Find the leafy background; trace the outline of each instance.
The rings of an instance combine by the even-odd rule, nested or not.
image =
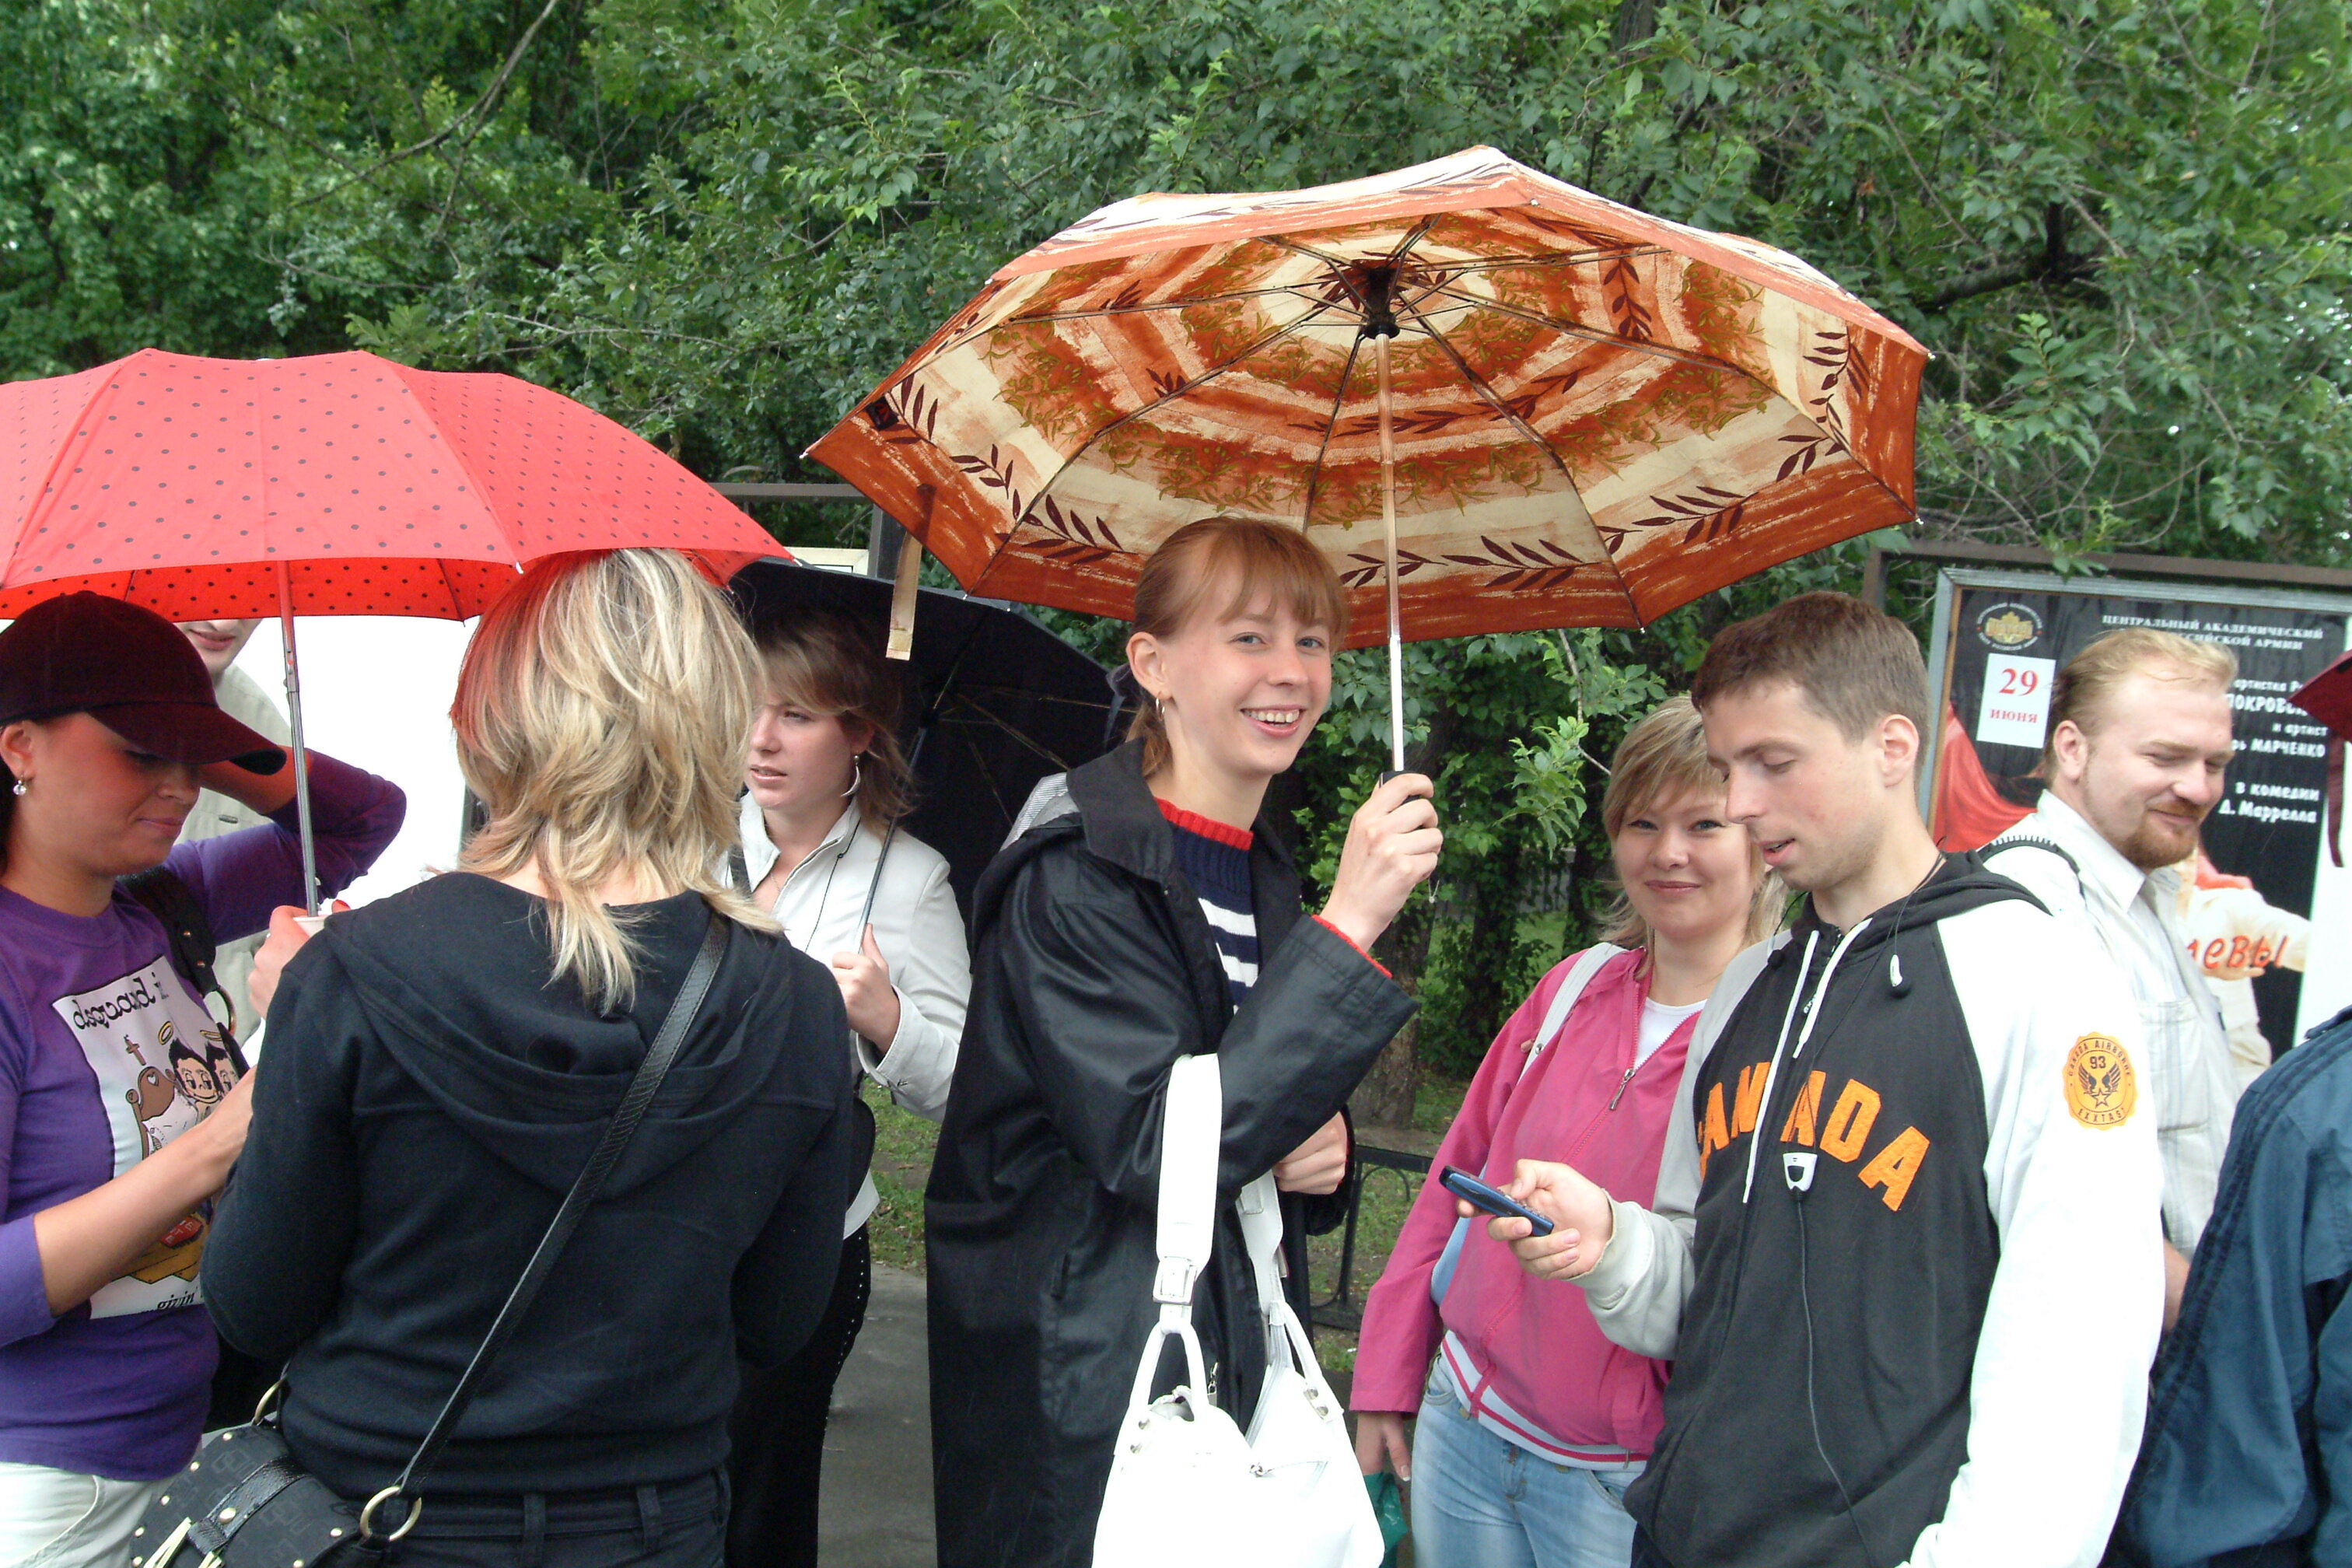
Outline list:
[[[0,16],[0,374],[57,374],[148,346],[234,355],[367,347],[420,365],[506,370],[559,388],[635,426],[710,479],[820,479],[796,455],[1007,258],[1097,205],[1141,190],[1265,189],[1355,176],[1486,142],[1572,182],[1682,221],[1749,234],[1801,254],[1901,321],[1933,350],[1920,415],[1920,531],[2049,548],[2066,564],[2102,548],[2343,564],[2352,431],[2347,410],[2347,0],[1393,0],[1378,7],[1329,0],[26,0]],[[1359,1097],[1361,1112],[1407,1123],[1424,1068],[1458,1076],[1541,968],[1584,934],[1606,861],[1586,799],[1626,719],[1681,683],[1713,628],[1801,587],[1855,584],[1858,546],[1809,557],[1642,631],[1482,637],[1408,649],[1415,760],[1437,772],[1451,841],[1438,880],[1388,940],[1385,955],[1427,1005]],[[1349,656],[1328,719],[1289,790],[1308,860],[1328,873],[1338,826],[1377,768],[1386,683],[1377,656]],[[765,521],[801,543],[862,531],[850,509],[774,510]],[[1056,627],[1108,655],[1120,628],[1053,616]],[[1897,574],[1895,607],[1916,615],[1928,581]]]

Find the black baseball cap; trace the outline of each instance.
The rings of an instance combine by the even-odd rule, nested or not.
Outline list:
[[[282,749],[221,710],[207,669],[184,633],[152,611],[89,591],[43,601],[0,633],[0,724],[86,711],[133,745],[157,755],[196,765],[226,761],[255,773],[272,773],[285,763]]]

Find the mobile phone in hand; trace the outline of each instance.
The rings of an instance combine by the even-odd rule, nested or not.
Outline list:
[[[1441,1173],[1441,1184],[1451,1194],[1490,1215],[1527,1219],[1530,1224],[1532,1236],[1539,1237],[1549,1236],[1556,1226],[1551,1219],[1519,1203],[1473,1175],[1449,1165]]]

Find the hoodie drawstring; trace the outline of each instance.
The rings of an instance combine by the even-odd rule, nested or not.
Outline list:
[[[1809,933],[1800,972],[1768,1069],[1760,1103],[1769,1108],[1771,1091],[1797,1006],[1801,999],[1820,932],[1816,930]],[[1751,1130],[1751,1143],[1743,1191],[1743,1205],[1747,1202],[1752,1188],[1758,1149],[1761,1142],[1761,1128]]]
[[[1816,930],[1809,933],[1804,958],[1759,1098],[1759,1114],[1768,1119],[1778,1072],[1795,1013],[1803,996],[1820,932]],[[1788,1053],[1791,1059],[1801,1056],[1823,1009],[1821,1005],[1843,957],[1872,921],[1867,916],[1844,933],[1829,958],[1807,1011],[1807,1022],[1798,1033],[1794,1050]],[[1764,1129],[1761,1124],[1750,1131],[1750,1147],[1743,1189],[1743,1205],[1749,1199]]]

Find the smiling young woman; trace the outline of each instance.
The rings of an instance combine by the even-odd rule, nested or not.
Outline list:
[[[1360,1465],[1412,1479],[1413,1536],[1425,1561],[1466,1568],[1514,1563],[1547,1568],[1617,1568],[1632,1552],[1633,1526],[1620,1500],[1644,1466],[1659,1427],[1668,1363],[1618,1351],[1603,1338],[1581,1294],[1528,1278],[1508,1250],[1458,1217],[1453,1196],[1434,1178],[1423,1187],[1366,1308],[1352,1389]],[[1625,1191],[1651,1194],[1696,1016],[1731,958],[1777,928],[1784,893],[1747,834],[1727,817],[1724,775],[1709,762],[1704,728],[1688,697],[1674,698],[1631,728],[1613,759],[1601,811],[1621,893],[1602,942],[1558,964],[1497,1035],[1430,1168],[1457,1167],[1501,1186],[1522,1158],[1570,1160],[1611,1172]],[[1506,1499],[1498,1482],[1520,1476],[1527,1495]],[[1406,1416],[1418,1410],[1418,1429],[1408,1445]]]
[[[1409,774],[1380,786],[1357,814],[1322,914],[1304,919],[1296,872],[1261,808],[1270,779],[1288,767],[1326,708],[1346,602],[1323,555],[1295,531],[1252,520],[1210,519],[1178,531],[1148,562],[1138,588],[1129,666],[1145,697],[1129,745],[1044,787],[976,894],[973,1003],[927,1198],[934,1463],[940,1564],[1081,1568],[1088,1562],[1118,1425],[1150,1321],[1160,1117],[1171,1070],[1179,1056],[1216,1052],[1226,1104],[1220,1186],[1233,1188],[1271,1169],[1284,1191],[1286,1247],[1300,1237],[1343,1179],[1348,1155],[1340,1106],[1412,1005],[1366,952],[1433,867],[1443,843],[1426,778]],[[1193,1301],[1215,1398],[1246,1426],[1265,1370],[1266,1344],[1237,1218],[1227,1209]],[[1295,1250],[1287,1279],[1295,1300],[1305,1295],[1304,1250]]]
[[[41,604],[0,635],[0,757],[12,779],[0,799],[0,1564],[37,1556],[44,1568],[120,1562],[145,1502],[195,1449],[217,1351],[197,1280],[213,1224],[211,1201],[244,1145],[253,1079],[236,1079],[218,1025],[172,963],[163,925],[117,881],[161,865],[184,885],[219,939],[260,930],[274,906],[300,900],[300,860],[283,752],[221,710],[199,653],[166,620],[121,602],[80,593]],[[320,876],[329,891],[359,876],[397,832],[404,805],[394,785],[314,753],[310,762]],[[201,784],[268,816],[266,825],[174,847]]]

